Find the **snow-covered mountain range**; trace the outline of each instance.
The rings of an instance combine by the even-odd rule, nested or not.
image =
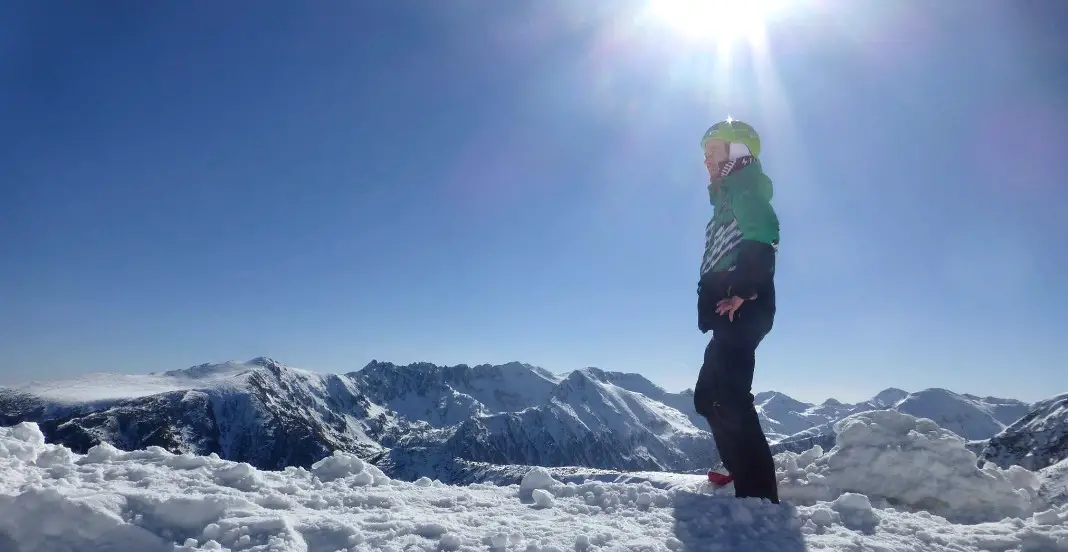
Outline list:
[[[982,459],[1002,467],[1018,465],[1034,471],[1038,471],[1068,458],[1068,392],[1040,402],[1036,403],[1030,412],[989,440],[981,454]]]
[[[314,373],[284,366],[269,359],[259,358],[246,363],[226,363],[146,375],[92,374],[66,381],[35,383],[0,390],[0,426],[25,421],[38,421],[50,440],[81,451],[104,441],[125,450],[158,446],[175,452],[214,453],[224,458],[248,462],[265,469],[277,469],[290,465],[308,465],[338,449],[369,455],[379,451],[378,437],[389,436],[394,429],[382,408],[370,402],[349,377]]]
[[[766,391],[755,396],[768,439],[777,441],[779,449],[800,452],[815,444],[827,447],[834,445],[833,423],[853,414],[877,410],[895,410],[918,417],[931,419],[943,427],[974,443],[973,448],[981,449],[983,441],[992,437],[1029,412],[1031,405],[1018,400],[960,394],[942,388],[931,388],[913,393],[890,387],[869,400],[855,404],[845,404],[831,398],[820,405],[812,405],[795,400],[781,393]]]
[[[126,450],[157,446],[176,452],[212,454],[265,469],[310,465],[335,450],[347,450],[375,463],[392,476],[411,480],[422,476],[457,481],[502,465],[580,466],[618,470],[664,470],[693,473],[715,463],[714,445],[704,420],[693,411],[692,392],[670,393],[641,376],[588,368],[558,375],[526,364],[438,366],[426,363],[403,366],[374,361],[358,371],[343,375],[323,374],[293,368],[263,357],[246,362],[231,362],[147,375],[96,374],[59,382],[36,382],[0,389],[0,425],[36,421],[48,439],[82,453],[101,441]],[[776,450],[805,451],[814,444],[833,445],[835,423],[852,414],[876,410],[893,410],[928,419],[972,442],[993,438],[1030,411],[1029,404],[1009,399],[983,398],[933,388],[915,393],[891,388],[860,404],[845,404],[832,399],[815,406],[773,391],[756,395],[762,423]]]

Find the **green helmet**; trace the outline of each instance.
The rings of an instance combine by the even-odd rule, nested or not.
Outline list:
[[[760,140],[759,136],[753,127],[746,123],[728,118],[727,120],[717,123],[709,128],[705,133],[701,141],[701,147],[704,149],[706,142],[713,139],[717,139],[729,142],[735,142],[745,144],[754,157],[758,157],[760,152]]]

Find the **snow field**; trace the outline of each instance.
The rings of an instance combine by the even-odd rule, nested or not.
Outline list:
[[[338,452],[311,467],[267,472],[212,456],[175,455],[157,447],[128,453],[103,444],[80,456],[61,446],[46,444],[36,424],[26,423],[0,430],[0,549],[5,552],[204,551],[299,552],[504,551],[513,552],[784,550],[883,551],[1068,551],[1068,505],[1046,505],[1035,492],[1037,478],[1029,471],[968,468],[961,438],[901,413],[874,412],[852,417],[839,424],[839,446],[826,453],[817,449],[777,457],[784,505],[730,497],[730,487],[711,491],[703,476],[650,473],[632,483],[559,482],[544,468],[532,468],[518,485],[451,486],[425,478],[412,482],[393,480],[355,456]]]

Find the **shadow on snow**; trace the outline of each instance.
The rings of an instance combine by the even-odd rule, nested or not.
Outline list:
[[[772,550],[784,552],[802,552],[806,550],[795,507],[785,503],[777,505],[752,499],[742,499],[689,492],[679,492],[674,499],[674,535],[682,544],[679,552],[707,552],[711,551],[730,552],[756,552],[764,550]]]

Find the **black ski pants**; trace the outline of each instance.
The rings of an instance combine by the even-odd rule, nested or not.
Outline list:
[[[722,461],[733,477],[736,497],[760,497],[779,503],[773,458],[765,436],[760,425],[751,388],[754,374],[756,348],[771,329],[775,310],[758,300],[746,301],[736,313],[734,321],[729,321],[726,315],[716,317],[711,323],[713,336],[705,350],[703,364],[695,387],[694,398],[696,411],[707,419]]]

